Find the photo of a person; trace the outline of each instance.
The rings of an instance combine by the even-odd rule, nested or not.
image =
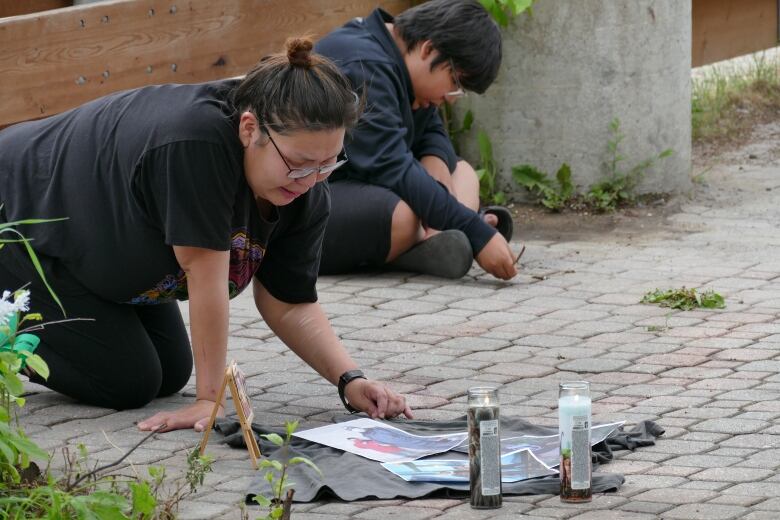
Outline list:
[[[460,433],[424,436],[412,434],[379,421],[361,418],[354,420],[320,427],[294,433],[294,436],[355,454],[373,460],[384,462],[403,462],[446,452],[459,444],[467,436],[466,432]]]
[[[453,436],[426,437],[412,435],[400,429],[388,428],[382,425],[366,428],[352,426],[344,428],[348,430],[359,433],[363,438],[387,445],[396,446],[401,449],[406,450],[410,453],[422,450],[428,452],[432,449],[437,450],[446,451],[452,448]]]
[[[371,450],[384,453],[397,453],[401,452],[401,448],[391,445],[381,443],[376,441],[357,438],[349,438],[355,447],[362,450]]]
[[[247,389],[246,378],[244,374],[234,360],[230,366],[231,377],[235,385],[236,394],[233,398],[238,400],[233,404],[236,406],[237,412],[243,414],[243,419],[247,427],[250,427],[254,417],[254,414]]]

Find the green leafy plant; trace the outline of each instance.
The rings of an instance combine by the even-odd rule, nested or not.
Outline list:
[[[480,199],[487,204],[495,204],[502,205],[506,203],[507,199],[506,194],[498,186],[498,169],[494,160],[492,144],[488,134],[483,130],[479,130],[478,135],[478,145],[480,156],[480,166],[476,171],[480,186]]]
[[[623,164],[626,158],[620,151],[620,146],[625,136],[621,131],[619,118],[615,118],[610,123],[609,128],[611,136],[608,142],[608,159],[605,165],[606,174],[604,178],[590,187],[586,195],[587,202],[595,209],[602,211],[613,211],[620,205],[635,202],[635,189],[646,172],[659,160],[667,158],[673,154],[672,149],[666,149],[656,156],[644,160],[629,169],[624,169]]]
[[[462,121],[458,121],[452,107],[449,103],[443,103],[440,108],[440,114],[456,153],[460,155],[460,148],[459,144],[461,136],[471,130],[474,120],[473,112],[467,109]]]
[[[710,289],[700,293],[694,288],[683,287],[679,289],[660,290],[660,289],[646,293],[640,303],[651,304],[657,304],[663,307],[668,307],[673,309],[690,310],[697,308],[720,309],[725,307],[725,302],[724,297]]]
[[[30,292],[26,290],[19,290],[12,293],[6,290],[0,298],[0,482],[20,483],[21,479],[20,471],[26,470],[30,467],[32,458],[47,459],[48,454],[27,438],[18,422],[17,409],[24,406],[25,402],[23,397],[24,385],[19,375],[26,365],[35,370],[44,378],[48,377],[48,367],[41,357],[33,353],[38,341],[36,336],[19,331],[19,326],[30,320],[41,320],[40,314],[24,314],[28,309]]]
[[[479,195],[482,202],[487,205],[492,204],[505,204],[507,200],[506,194],[498,187],[497,181],[499,172],[494,160],[492,143],[488,135],[484,130],[480,129],[477,134],[478,146],[480,157],[479,167],[475,171],[479,180]],[[465,113],[462,121],[458,122],[450,105],[446,102],[439,110],[456,153],[460,154],[459,142],[462,135],[470,131],[474,122],[473,112],[469,110]]]
[[[292,439],[292,435],[298,427],[298,421],[285,423],[286,434],[285,439],[274,433],[261,436],[280,448],[280,460],[265,458],[259,463],[259,470],[265,470],[264,478],[270,485],[272,492],[271,498],[259,494],[255,495],[254,500],[259,505],[268,509],[268,514],[257,518],[257,520],[289,520],[291,513],[292,500],[294,493],[294,483],[288,480],[288,467],[299,464],[306,464],[315,470],[318,474],[322,475],[321,471],[310,459],[303,457],[289,457],[289,446]],[[248,518],[245,511],[242,518]]]
[[[0,489],[0,510],[6,514],[2,518],[24,519],[29,518],[44,518],[68,520],[99,519],[175,520],[179,503],[195,491],[211,468],[212,459],[207,456],[200,456],[197,448],[189,452],[187,473],[183,478],[169,479],[164,467],[153,466],[148,468],[148,477],[128,477],[113,469],[156,432],[152,432],[116,461],[95,469],[88,469],[88,454],[83,445],[79,445],[76,453],[64,447],[65,467],[62,477],[57,478],[48,470],[33,481],[26,481],[16,486],[3,485]]]
[[[571,170],[568,164],[564,163],[556,173],[555,180],[550,179],[547,174],[528,164],[512,167],[512,176],[515,182],[529,190],[533,195],[537,197],[542,205],[554,211],[559,211],[565,208],[576,196],[575,187],[571,180]]]
[[[532,12],[532,7],[535,0],[480,0],[481,4],[502,27],[508,26],[509,20],[525,12]]]

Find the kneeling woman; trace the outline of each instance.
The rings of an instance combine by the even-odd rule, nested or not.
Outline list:
[[[24,228],[68,316],[94,318],[95,322],[73,322],[44,329],[37,352],[48,362],[51,374],[47,382],[33,374],[31,379],[85,403],[118,409],[136,408],[182,389],[191,376],[194,356],[197,401],[180,410],[158,413],[138,424],[141,429],[205,428],[224,374],[228,336],[229,299],[253,282],[255,304],[267,324],[296,354],[334,385],[346,373],[345,397],[350,405],[375,417],[411,416],[404,398],[375,381],[355,376],[356,365],[334,333],[318,303],[315,288],[323,234],[329,210],[328,174],[347,160],[343,152],[344,133],[357,122],[361,107],[348,82],[330,61],[311,52],[311,40],[291,39],[286,54],[267,56],[243,79],[192,85],[159,85],[113,94],[48,119],[19,124],[0,132],[0,221],[68,217],[65,221]],[[57,309],[20,246],[0,251],[0,288],[14,289],[32,281],[33,309],[51,318]],[[192,346],[176,300],[189,300]]]

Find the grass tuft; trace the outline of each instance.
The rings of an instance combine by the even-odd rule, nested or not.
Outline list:
[[[763,53],[755,56],[746,68],[734,68],[730,69],[714,66],[693,79],[692,88],[692,137],[695,142],[707,142],[738,139],[751,129],[755,124],[777,116],[780,111],[780,61],[776,58],[767,58]]]

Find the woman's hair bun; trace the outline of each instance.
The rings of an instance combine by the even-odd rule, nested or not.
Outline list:
[[[296,67],[303,67],[309,69],[312,65],[311,52],[313,48],[313,42],[311,38],[307,37],[294,37],[287,39],[286,44],[287,55],[290,65]]]

